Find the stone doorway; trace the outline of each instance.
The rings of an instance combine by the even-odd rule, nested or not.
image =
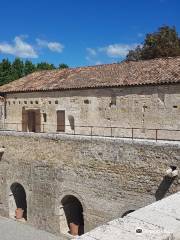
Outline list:
[[[29,132],[40,132],[41,128],[41,118],[40,109],[27,109],[23,108],[22,111],[22,131]]]
[[[57,131],[60,132],[65,132],[65,111],[63,110],[58,110],[57,113]]]
[[[75,197],[71,195],[68,195],[63,198],[61,202],[60,215],[60,230],[62,234],[70,233],[70,234],[75,236],[78,235],[82,235],[84,232],[84,227],[83,208],[81,202]]]
[[[17,218],[22,219],[20,218],[27,220],[27,208],[26,193],[24,188],[21,184],[17,183],[13,183],[10,188],[9,201],[9,217],[14,219]],[[20,215],[22,212],[22,216],[20,217],[16,217]]]

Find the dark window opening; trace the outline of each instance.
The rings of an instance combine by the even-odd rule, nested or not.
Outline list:
[[[178,108],[178,106],[174,105],[173,108]]]
[[[33,101],[30,101],[30,104],[33,104]]]
[[[38,101],[35,101],[35,104],[38,104]]]
[[[51,101],[49,101],[49,104],[51,104]]]
[[[56,99],[55,104],[58,104],[58,100],[57,101]]]
[[[27,101],[24,101],[24,104],[27,104]]]
[[[90,102],[87,98],[85,101],[84,99],[84,104],[90,104]]]

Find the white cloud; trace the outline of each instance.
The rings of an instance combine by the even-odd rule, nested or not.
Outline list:
[[[87,51],[89,55],[94,56],[98,55],[97,54],[96,50],[92,48],[86,48]]]
[[[136,48],[138,44],[134,43],[132,44],[113,44],[100,48],[99,49],[100,52],[104,52],[108,57],[124,57],[128,54],[129,50],[135,49]]]
[[[36,39],[37,44],[41,47],[44,48],[48,48],[50,51],[57,52],[61,53],[62,52],[64,48],[63,44],[62,44],[58,42],[49,42],[45,40],[40,39]]]
[[[38,56],[38,55],[34,49],[33,46],[24,41],[22,36],[16,36],[14,40],[14,44],[4,43],[0,43],[0,53],[8,54],[23,58],[37,58]]]

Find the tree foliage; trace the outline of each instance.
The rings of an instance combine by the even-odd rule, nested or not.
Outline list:
[[[137,46],[135,50],[130,50],[127,56],[126,55],[126,60],[130,60],[134,61],[141,60],[145,60],[163,57],[171,57],[180,56],[180,39],[176,30],[175,27],[163,26],[159,28],[157,32],[150,33],[146,35],[144,42],[141,46]]]
[[[0,63],[0,85],[2,85],[9,82],[20,78],[36,71],[47,70],[52,70],[57,68],[52,64],[46,63],[48,62],[43,62],[35,64],[33,63],[29,60],[23,61],[19,58],[17,58],[12,62],[11,62],[7,59],[3,59]],[[64,64],[59,64],[58,69],[68,68],[68,65],[63,63]]]
[[[58,68],[60,69],[69,68],[67,64],[62,63],[58,65],[60,66]]]

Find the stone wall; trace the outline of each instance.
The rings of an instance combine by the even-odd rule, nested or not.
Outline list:
[[[180,215],[180,192],[172,195],[166,198],[154,203],[149,205],[134,212],[129,214],[123,218],[119,218],[100,226],[80,237],[77,237],[76,240],[113,240],[117,239],[130,240],[180,240],[180,223],[179,219]]]
[[[9,216],[9,200],[10,186],[15,182],[19,183],[24,187],[27,197],[27,218],[29,223],[39,228],[58,234],[61,232],[60,226],[61,210],[62,205],[61,200],[68,195],[73,195],[81,202],[84,212],[85,232],[101,224],[121,216],[125,211],[137,209],[162,198],[163,197],[179,190],[178,179],[171,181],[164,178],[166,169],[172,164],[180,168],[180,143],[162,143],[122,140],[108,138],[92,137],[64,136],[56,134],[19,133],[15,132],[0,132],[0,147],[5,146],[5,151],[0,161],[0,214],[3,216]]]
[[[168,131],[171,130],[178,130],[180,126],[180,84],[176,84],[172,85],[146,86],[112,88],[62,91],[22,93],[7,94],[6,99],[6,113],[7,117],[5,121],[7,129],[22,130],[22,109],[40,109],[41,113],[41,132],[56,132],[57,128],[57,110],[65,110],[65,121],[66,127],[65,131],[68,133],[101,135],[121,137],[132,137],[132,133],[135,138],[148,138],[155,139],[157,134],[159,139],[173,139],[180,140],[180,131]],[[75,129],[72,128],[70,119],[74,118]],[[169,129],[156,132],[154,129]],[[42,114],[46,114],[47,117],[46,122]],[[133,134],[131,128],[134,128]]]

